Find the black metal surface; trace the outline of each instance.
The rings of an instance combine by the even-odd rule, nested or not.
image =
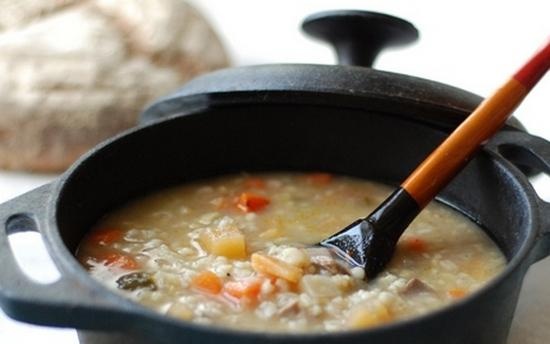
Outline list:
[[[520,132],[502,132],[497,137],[490,141],[488,148],[493,151],[497,152],[520,169],[522,170],[526,167],[536,173],[544,173],[550,176],[550,155],[549,142],[539,137]],[[550,216],[543,216],[541,228],[544,230],[539,234],[539,238],[541,248],[538,251],[538,255],[534,256],[536,261],[547,256],[550,251]],[[542,214],[550,214],[550,203],[540,200],[538,206]]]
[[[325,41],[331,44],[334,48],[338,57],[338,64],[371,67],[381,50],[387,47],[394,47],[409,44],[417,40],[419,35],[418,30],[410,23],[402,19],[381,13],[351,10],[340,10],[336,11],[327,11],[314,14],[305,19],[302,26],[303,30],[311,36]]]
[[[378,273],[382,271],[392,257],[398,240],[401,235],[419,213],[421,209],[416,202],[406,190],[400,187],[395,191],[367,217],[354,222],[339,232],[320,242],[320,245],[332,249],[338,256],[347,261],[352,265],[363,269],[368,280],[375,278]]]
[[[0,207],[0,263],[0,304],[5,313],[15,319],[23,320],[27,322],[53,326],[81,326],[95,328],[111,328],[112,320],[118,314],[112,310],[133,309],[134,305],[125,300],[121,301],[112,295],[105,295],[103,288],[96,288],[72,276],[71,270],[66,270],[59,280],[50,285],[41,284],[30,279],[20,270],[11,251],[7,236],[17,232],[30,231],[37,231],[42,235],[49,253],[54,257],[68,257],[72,255],[59,239],[58,229],[48,213],[55,201],[53,185],[48,184],[23,195],[7,203]],[[56,266],[61,262],[54,259]]]
[[[56,293],[45,291],[52,286],[37,286],[22,278],[15,284],[0,278],[0,302],[10,315],[20,320],[51,325],[101,330],[96,337],[114,330],[151,343],[199,342],[204,343],[356,343],[472,343],[495,344],[504,343],[525,271],[534,260],[548,254],[548,229],[544,204],[539,200],[519,170],[492,151],[483,150],[441,195],[441,199],[481,224],[500,246],[510,261],[506,270],[494,281],[464,301],[425,316],[371,330],[336,334],[284,335],[239,332],[191,324],[164,317],[115,295],[90,277],[71,254],[90,227],[103,213],[138,195],[173,184],[230,172],[266,170],[320,170],[397,183],[443,139],[445,132],[391,115],[336,106],[247,105],[226,107],[172,119],[139,129],[103,145],[84,158],[48,189],[46,198],[25,196],[0,207],[4,220],[22,212],[36,215],[51,255],[62,274],[62,282],[55,285]],[[536,146],[537,156],[548,165],[549,150],[547,143]],[[2,273],[14,276],[15,265],[2,264]],[[2,259],[10,256],[2,239]],[[535,160],[525,159],[524,164],[533,165]],[[506,145],[513,147],[515,140],[507,140]]]
[[[353,109],[376,110],[450,131],[454,128],[480,104],[482,98],[474,94],[451,86],[420,78],[399,74],[351,66],[305,65],[267,65],[233,68],[210,73],[192,80],[183,88],[149,105],[141,115],[140,123],[146,124],[166,118],[224,106],[252,104],[321,105],[343,104]],[[505,129],[524,130],[523,126],[513,117],[506,122]]]

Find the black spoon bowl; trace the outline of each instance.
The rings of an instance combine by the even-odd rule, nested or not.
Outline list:
[[[403,232],[419,213],[421,209],[410,195],[404,189],[400,188],[393,193],[366,218],[357,220],[332,236],[320,242],[320,245],[325,247],[352,267],[359,267],[364,269],[366,278],[372,278],[381,271],[392,258],[398,240]]]

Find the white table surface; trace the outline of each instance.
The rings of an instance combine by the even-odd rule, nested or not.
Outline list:
[[[254,0],[193,0],[194,4],[213,22],[229,50],[235,65],[266,63],[334,63],[333,52],[326,46],[308,39],[299,30],[300,21],[308,14],[327,9],[360,9],[377,11],[402,17],[414,23],[421,32],[421,39],[412,47],[382,53],[376,65],[378,69],[414,75],[450,84],[486,96],[510,74],[550,36],[550,2],[546,0],[500,1],[481,1],[467,0],[450,2],[435,0],[416,1],[398,0],[319,0],[313,1],[295,0],[262,1]],[[526,277],[508,344],[545,344],[550,342],[550,292],[546,287],[550,279],[550,260],[546,259],[534,265]],[[70,329],[53,329],[23,324],[10,320],[0,310],[0,344],[41,342],[45,343],[72,344],[77,343],[75,331]],[[546,76],[514,115],[534,134],[550,140],[550,76]],[[4,172],[0,172],[0,203],[53,179],[57,176]],[[39,254],[35,238],[23,235],[17,241],[17,250],[21,252],[32,274],[46,279],[55,277],[55,272],[44,257]],[[550,179],[543,177],[536,182],[537,191],[545,199],[550,200]]]

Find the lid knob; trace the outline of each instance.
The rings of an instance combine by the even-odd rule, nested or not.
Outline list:
[[[374,61],[381,50],[386,47],[406,45],[417,40],[419,36],[418,30],[409,22],[393,16],[374,12],[350,10],[340,10],[338,11],[327,11],[316,13],[307,17],[302,24],[302,29],[311,36],[328,42],[335,48],[339,64],[346,65],[355,65],[367,67],[372,67]]]

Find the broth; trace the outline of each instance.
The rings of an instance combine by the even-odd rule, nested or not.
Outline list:
[[[171,188],[132,202],[102,218],[81,243],[76,256],[93,276],[110,288],[158,312],[184,320],[248,330],[281,332],[330,331],[364,328],[423,314],[466,297],[500,272],[506,264],[503,254],[479,227],[463,216],[435,202],[429,205],[407,229],[398,243],[394,257],[384,271],[373,280],[365,281],[362,269],[345,269],[323,250],[309,247],[369,213],[392,191],[388,187],[368,181],[323,173],[273,173],[252,175],[232,175]]]

